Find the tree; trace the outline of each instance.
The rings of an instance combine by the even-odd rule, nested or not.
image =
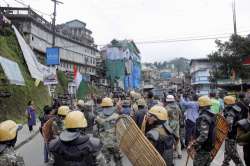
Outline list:
[[[235,78],[243,78],[241,79],[249,78],[249,75],[247,71],[247,68],[242,65],[243,60],[248,56],[250,56],[250,39],[245,37],[243,37],[236,35],[232,35],[229,40],[229,41],[224,42],[224,43],[219,40],[214,41],[216,43],[218,50],[208,55],[209,60],[213,66],[212,75],[215,79],[226,79],[234,77]]]

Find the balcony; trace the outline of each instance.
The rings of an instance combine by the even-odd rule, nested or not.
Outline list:
[[[210,84],[209,77],[207,76],[200,76],[192,78],[191,83],[191,85],[204,84]]]

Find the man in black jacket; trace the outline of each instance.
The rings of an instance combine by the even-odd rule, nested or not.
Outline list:
[[[87,127],[87,122],[82,112],[78,111],[72,111],[66,116],[65,121],[65,126],[66,130],[65,130],[60,134],[59,139],[52,140],[49,145],[49,148],[54,157],[55,162],[55,166],[95,166],[99,165],[103,166],[107,164],[101,152],[102,145],[100,140],[96,138],[90,137],[87,135],[81,135],[81,130]]]

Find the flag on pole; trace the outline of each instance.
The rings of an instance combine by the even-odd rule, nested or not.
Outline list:
[[[74,65],[74,81],[77,87],[77,90],[83,78],[81,74],[77,69],[77,67],[78,66]]]

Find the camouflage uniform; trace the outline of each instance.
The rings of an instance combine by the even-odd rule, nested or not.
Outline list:
[[[121,161],[121,157],[118,144],[115,135],[115,123],[119,116],[116,112],[115,114],[115,109],[111,107],[112,108],[105,108],[100,112],[98,113],[96,121],[97,123],[98,128],[98,132],[99,136],[102,141],[103,145],[103,153],[107,160],[108,164],[112,164],[110,162],[112,158],[112,155],[115,161],[116,165],[122,165]]]
[[[241,108],[236,105],[232,106],[227,106],[224,110],[224,115],[229,125],[229,132],[227,137],[225,140],[225,147],[224,160],[222,166],[227,166],[231,165],[229,163],[231,160],[231,158],[234,162],[236,166],[243,166],[243,163],[240,157],[239,156],[237,149],[236,137],[237,135],[237,121],[240,120],[240,116]]]
[[[196,152],[196,156],[195,154],[193,165],[196,166],[209,166],[212,161],[210,154],[210,152],[212,149],[215,142],[215,114],[213,114],[210,110],[206,109],[200,111],[200,114],[197,120],[196,121],[196,137],[195,142],[193,145],[194,148]]]
[[[176,148],[177,154],[180,158],[182,154],[181,148],[180,135],[180,124],[179,122],[181,111],[179,107],[176,103],[171,103],[167,105],[166,108],[168,110],[169,118],[169,125],[172,129],[174,133],[178,138],[177,142],[176,143]]]
[[[54,119],[52,126],[52,130],[54,135],[58,135],[59,137],[60,133],[64,130],[64,124],[63,120],[58,117]]]
[[[234,162],[236,166],[244,166],[239,156],[237,149],[237,145],[236,140],[230,139],[225,139],[225,149],[224,160],[222,166],[227,166],[231,165],[229,163],[231,160],[231,158]]]
[[[22,157],[16,154],[13,147],[7,147],[1,152],[0,153],[0,166],[25,166],[24,161]]]
[[[175,143],[175,138],[174,133],[173,133],[171,128],[165,123],[165,124],[155,126],[155,127],[150,130],[146,133],[146,136],[156,149],[161,155],[166,163],[167,166],[172,166],[174,165],[174,161],[173,158],[174,158],[173,153],[173,146]]]

